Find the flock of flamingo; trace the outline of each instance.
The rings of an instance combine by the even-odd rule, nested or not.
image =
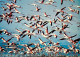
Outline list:
[[[74,20],[76,16],[74,16],[74,14],[79,15],[79,10],[77,10],[77,8],[79,9],[80,7],[80,6],[76,5],[70,5],[69,7],[61,7],[63,8],[56,10],[58,9],[53,9],[52,13],[53,12],[56,14],[52,14],[55,16],[53,17],[51,17],[52,15],[46,12],[42,12],[43,8],[43,7],[40,6],[42,5],[47,6],[49,5],[56,8],[56,7],[60,7],[56,5],[53,4],[57,4],[56,0],[55,1],[53,0],[38,0],[34,1],[34,3],[27,4],[27,5],[32,6],[33,6],[35,10],[31,10],[29,11],[37,13],[35,16],[35,14],[30,14],[26,16],[25,14],[20,12],[18,9],[20,9],[23,7],[15,4],[19,1],[15,0],[6,0],[8,1],[11,3],[7,3],[4,1],[0,1],[0,4],[3,6],[1,7],[0,8],[1,9],[3,10],[1,11],[6,13],[0,14],[0,23],[3,23],[1,22],[6,21],[8,25],[9,25],[15,22],[15,23],[20,24],[18,23],[24,24],[22,25],[26,27],[26,29],[22,29],[22,30],[17,27],[16,26],[15,31],[18,33],[13,33],[9,32],[8,28],[4,29],[1,29],[0,32],[0,41],[3,41],[1,42],[6,44],[7,45],[0,46],[0,52],[4,53],[5,52],[17,54],[25,54],[23,55],[30,54],[39,54],[43,52],[44,50],[47,53],[52,53],[50,54],[56,55],[61,53],[66,54],[71,54],[73,52],[75,54],[80,54],[80,46],[78,49],[77,45],[78,47],[80,44],[79,45],[80,38],[74,38],[79,34],[74,33],[76,34],[70,36],[71,32],[69,32],[68,33],[67,28],[69,31],[70,25],[74,25],[70,22],[73,22],[73,18]],[[34,43],[32,42],[28,44],[19,44],[15,43],[18,42],[24,40],[22,39],[27,38],[31,40],[32,38],[36,38],[38,40],[32,40],[35,41],[39,43]],[[68,48],[66,48],[62,46],[61,47],[61,43],[59,41],[65,41],[66,41],[71,44],[71,45],[72,46],[68,45]],[[60,2],[61,6],[63,6],[64,2],[64,1],[68,2],[67,1],[74,4],[75,3],[77,2],[73,0],[60,0],[62,1]],[[1,36],[2,35],[6,35],[10,37],[11,38],[6,38]],[[52,39],[57,39],[59,40],[58,42],[55,42],[51,39],[54,38]],[[22,15],[20,16],[16,16],[16,14]],[[15,39],[16,42],[15,42],[11,40]],[[79,24],[78,26],[75,26],[79,28],[80,26]],[[25,22],[21,23],[24,19]],[[44,39],[48,40],[46,41],[42,40]],[[43,45],[43,47],[40,46]],[[21,48],[19,47],[20,45],[21,47]],[[40,13],[42,14],[37,14]],[[74,13],[72,14],[69,13]],[[21,1],[23,0],[19,0]]]

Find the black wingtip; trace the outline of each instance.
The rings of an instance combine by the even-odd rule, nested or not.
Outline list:
[[[61,40],[67,40],[64,38],[60,38],[62,39],[58,39]]]

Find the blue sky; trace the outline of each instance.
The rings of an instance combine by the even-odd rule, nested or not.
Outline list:
[[[60,8],[66,7],[66,9],[70,10],[67,8],[71,5],[79,5],[80,7],[80,0],[73,0],[76,2],[74,3],[68,1],[64,1],[62,6],[60,3],[60,0],[54,0],[54,1],[58,2],[53,4],[57,6],[58,7],[56,7],[49,5],[42,5],[38,3],[34,2],[38,0],[17,0],[17,3],[15,3],[23,8],[17,8],[18,10],[26,16],[30,16],[29,17],[33,15],[42,15],[41,19],[42,18],[45,20],[49,20],[49,18],[47,18],[43,17],[44,13],[45,12],[50,15],[51,15],[52,20],[55,16],[56,12],[53,12],[53,10],[58,9],[62,9]],[[22,31],[24,30],[22,29],[26,29],[33,30],[29,28],[28,28],[23,24],[24,22],[27,23],[25,20],[21,21],[21,23],[15,23],[15,20],[13,20],[13,23],[8,25],[6,21],[2,21],[0,24],[0,31],[2,29],[6,29],[13,34],[20,34],[15,30],[16,28]],[[68,33],[69,36],[77,34],[78,35],[74,38],[73,39],[79,38],[80,36],[80,31],[79,33],[80,29],[80,28],[76,27],[78,25],[77,22],[80,22],[80,13],[79,15],[75,13],[69,12],[71,11],[64,10],[64,11],[69,13],[72,14],[74,15],[72,16],[77,16],[72,18],[74,19],[70,22],[74,25],[70,25],[69,23],[69,27],[71,28],[65,30],[71,33]],[[32,39],[28,39],[30,38],[27,36],[21,40],[20,43],[28,43],[29,41],[32,42],[37,43],[40,41],[34,41],[37,40],[39,39],[32,36]],[[63,45],[69,45],[71,44],[66,41],[61,41],[59,40],[61,36],[59,38],[55,39],[56,38],[52,38],[51,37],[52,41],[57,42],[59,42]],[[41,8],[40,12],[35,12],[35,7],[27,4],[32,4],[33,3],[37,3],[36,4],[41,6],[38,8]],[[5,37],[5,39],[9,38],[11,36],[1,35],[0,36],[1,37]],[[48,40],[41,36],[38,36],[44,41],[48,41]],[[0,8],[0,15],[3,13],[6,13]],[[17,16],[23,16],[20,14],[14,14],[15,18]],[[6,3],[10,3],[10,1],[4,0],[0,0],[0,1],[5,1]],[[48,25],[49,27],[49,31],[51,31],[51,27],[52,26]],[[10,42],[14,41],[15,43],[16,41],[15,42],[16,38],[10,41]],[[0,3],[0,7],[1,7],[3,6],[1,4],[3,3],[1,2]],[[80,11],[80,8],[74,8],[77,9]],[[1,39],[0,42],[1,44]],[[31,11],[32,10],[34,11]]]

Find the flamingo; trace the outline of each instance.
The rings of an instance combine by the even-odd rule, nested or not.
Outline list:
[[[51,15],[47,15],[45,11],[44,14],[45,17],[47,17]]]
[[[45,0],[40,1],[40,0],[38,2],[38,3],[43,4]],[[35,2],[36,2],[36,1],[35,0]]]
[[[1,8],[5,11],[7,11],[8,8],[2,7]]]
[[[13,35],[12,38],[16,37],[18,42],[19,40],[20,42],[20,38],[21,36],[17,34],[11,34]]]
[[[71,12],[75,12],[75,10],[70,7],[67,8],[69,8]]]
[[[70,0],[68,1],[75,2],[74,0]]]
[[[60,12],[64,13],[68,14],[67,13],[63,11],[66,7],[64,7],[59,10],[57,12],[55,16],[57,16]],[[54,10],[53,9],[53,11],[54,11]]]
[[[22,13],[20,12],[15,8],[14,8],[16,13],[20,13],[18,14]]]
[[[20,8],[22,7],[17,5],[13,3],[12,3],[13,8]]]
[[[16,0],[14,0],[14,3],[16,3]]]
[[[61,6],[63,4],[63,0],[61,0]]]
[[[0,38],[4,41],[3,42],[8,44],[9,42],[12,38],[12,36],[10,39],[6,40],[2,37]]]
[[[41,8],[36,7],[36,11],[39,12]]]
[[[38,8],[38,5],[34,3],[30,4],[27,5],[37,6]]]
[[[4,50],[5,49],[0,46],[0,52],[3,52]]]
[[[54,0],[47,0],[50,2],[54,2]]]
[[[65,38],[70,39],[74,37],[78,35],[77,34],[72,36],[68,36],[64,31],[64,35],[65,37],[60,39],[60,40],[64,40],[67,39]]]
[[[12,34],[5,29],[2,29],[3,33],[9,36]]]
[[[46,30],[46,34],[48,34],[48,28],[47,26],[45,32]]]
[[[46,42],[44,42],[40,39],[42,38],[37,39],[40,41],[40,44],[45,45],[46,45]]]

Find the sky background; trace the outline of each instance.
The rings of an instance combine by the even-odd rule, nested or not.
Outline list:
[[[50,15],[51,15],[51,19],[50,20],[52,20],[53,18],[57,18],[55,16],[56,12],[53,12],[53,10],[59,9],[59,10],[64,7],[66,7],[66,9],[64,11],[68,13],[74,15],[72,16],[77,16],[75,17],[73,17],[72,22],[71,20],[72,26],[70,23],[69,26],[71,28],[68,29],[67,27],[66,31],[71,33],[68,33],[69,37],[70,36],[77,34],[77,36],[72,39],[76,39],[80,37],[80,28],[76,27],[80,24],[77,24],[77,22],[80,22],[80,13],[79,15],[75,13],[73,13],[67,10],[70,10],[67,8],[71,5],[79,5],[80,7],[80,0],[73,0],[76,2],[74,3],[73,3],[69,1],[65,1],[64,0],[63,5],[61,5],[60,0],[53,0],[57,2],[57,3],[52,4],[58,6],[56,7],[55,7],[51,5],[42,5],[38,3],[34,2],[39,0],[17,0],[16,6],[17,5],[18,5],[22,7],[23,8],[17,8],[18,10],[19,11],[26,16],[30,16],[29,17],[33,15],[41,15],[41,19],[42,18],[45,20],[49,20],[49,19],[50,18],[46,18],[42,15],[44,15],[44,11],[45,12]],[[0,24],[0,31],[2,29],[6,29],[13,34],[20,34],[15,30],[16,28],[22,31],[25,29],[33,30],[31,28],[27,28],[23,23],[29,23],[27,21],[23,20],[19,23],[15,23],[15,17],[13,20],[13,23],[11,24],[7,24],[7,22],[6,21],[2,21]],[[9,42],[23,43],[27,43],[32,42],[37,43],[40,41],[36,41],[34,40],[38,40],[38,36],[37,38],[33,36],[32,37],[30,40],[28,36],[27,36],[25,37],[21,40],[19,42],[15,42],[17,41],[16,38],[14,38]],[[59,36],[57,39],[52,37],[51,40],[54,42],[60,42],[61,45],[66,45],[66,46],[71,44],[65,40],[63,41],[58,40],[60,39],[60,37],[63,37],[59,35]],[[35,3],[41,7],[38,8],[41,8],[40,12],[36,12],[35,9],[35,7],[27,4],[33,4],[31,3]],[[12,36],[8,36],[3,34],[4,35],[0,35],[0,37],[4,37],[6,40],[10,38]],[[40,38],[44,41],[49,41],[47,39],[39,35]],[[6,13],[0,8],[0,14],[0,15],[4,13]],[[24,15],[18,14],[14,14],[14,17],[19,16],[23,16]],[[6,3],[10,3],[11,1],[4,0],[0,0],[1,1],[5,1]],[[52,30],[50,29],[55,29],[50,27],[52,26],[49,25],[48,26],[50,32]],[[80,11],[80,8],[76,8],[74,7],[72,8],[76,9]],[[4,5],[1,5],[2,4],[4,3],[0,2],[0,5],[0,6],[1,7]],[[0,42],[0,46],[2,42],[2,41],[1,39]],[[56,24],[61,24],[59,22]],[[58,33],[56,32],[55,32],[56,34]],[[53,26],[55,26],[54,24]],[[32,10],[34,11],[31,11]],[[60,18],[60,15],[59,16]]]

